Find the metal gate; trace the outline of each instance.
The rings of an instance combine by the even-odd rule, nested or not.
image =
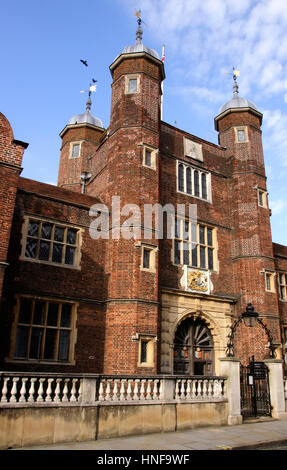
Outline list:
[[[253,356],[247,366],[240,365],[240,381],[241,403],[241,413],[244,418],[260,416],[271,416],[271,410],[268,369],[264,362],[255,362]]]

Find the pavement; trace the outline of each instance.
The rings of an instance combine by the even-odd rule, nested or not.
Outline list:
[[[200,450],[254,450],[267,448],[270,446],[276,449],[287,449],[287,421],[268,418],[262,418],[246,421],[242,425],[198,428],[192,430],[124,437],[107,439],[102,439],[84,442],[76,442],[36,446],[26,447],[11,450],[37,450],[72,451],[76,450],[95,451],[102,453],[102,451],[127,451],[154,450],[166,452],[171,451],[179,451],[182,453]]]

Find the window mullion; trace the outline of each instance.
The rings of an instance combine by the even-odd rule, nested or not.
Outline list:
[[[54,242],[55,230],[55,224],[53,224],[51,234],[51,243],[49,257],[49,261],[52,262],[52,258]]]
[[[46,338],[47,322],[48,311],[49,303],[47,300],[45,303],[44,319],[43,330],[43,334],[41,348],[41,353],[40,358],[41,360],[44,359],[44,354],[46,342]]]
[[[30,323],[29,334],[27,344],[27,353],[26,355],[29,360],[30,354],[30,349],[31,343],[32,331],[34,318],[35,302],[33,299],[32,304],[32,311],[30,317]]]

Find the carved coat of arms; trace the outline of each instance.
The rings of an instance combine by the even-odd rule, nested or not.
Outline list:
[[[191,290],[202,292],[206,292],[206,294],[209,290],[209,281],[208,274],[204,271],[195,270],[191,270],[188,272],[187,283],[187,288]]]

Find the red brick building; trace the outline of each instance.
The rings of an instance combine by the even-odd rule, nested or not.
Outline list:
[[[1,306],[1,370],[123,374],[173,374],[218,375],[220,358],[225,356],[231,326],[251,301],[266,329],[258,323],[251,329],[240,323],[234,337],[234,355],[246,363],[252,354],[257,361],[269,356],[271,335],[277,358],[284,358],[287,323],[287,247],[272,243],[261,133],[262,115],[255,105],[240,96],[235,76],[233,97],[221,109],[214,122],[218,134],[218,146],[161,121],[162,83],[165,77],[164,65],[156,52],[142,45],[142,28],[138,27],[136,44],[125,49],[110,66],[112,78],[111,124],[104,130],[101,121],[92,115],[90,97],[84,114],[73,117],[61,132],[62,144],[57,187],[20,177],[21,161],[26,144],[14,139],[12,128],[6,118],[0,114],[1,222],[0,266]],[[157,206],[164,209],[163,236],[159,236],[155,217],[143,217]],[[187,207],[196,205],[197,220],[188,217]],[[128,225],[134,237],[123,236]],[[114,210],[118,203],[121,209],[120,220]],[[105,230],[98,236],[96,226]],[[171,227],[175,237],[166,235]]]

